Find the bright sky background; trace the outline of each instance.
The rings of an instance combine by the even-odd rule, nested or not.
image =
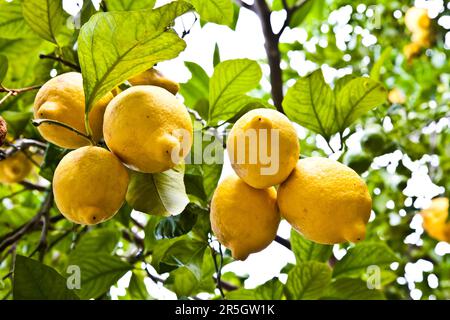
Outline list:
[[[233,31],[227,27],[209,24],[201,28],[198,22],[192,27],[190,34],[186,36],[187,48],[178,58],[158,64],[158,69],[162,71],[166,76],[179,82],[186,82],[190,77],[190,73],[184,65],[184,61],[190,61],[198,63],[211,75],[213,68],[212,58],[216,41],[218,44],[222,60],[241,58],[248,58],[256,60],[265,59],[264,40],[258,18],[248,10],[242,8],[236,30]],[[275,242],[261,252],[252,255],[245,261],[234,262],[224,267],[223,272],[232,271],[241,275],[251,275],[245,283],[246,288],[252,288],[278,275],[281,268],[288,262],[295,262],[292,252]],[[413,171],[412,178],[409,182],[405,194],[410,197],[415,196],[419,197],[414,206],[419,208],[427,204],[428,200],[443,191],[433,184],[428,177],[426,163],[431,162],[436,164],[432,157],[425,157],[419,161],[407,163],[407,167]],[[401,277],[397,281],[401,284],[407,284],[411,291],[411,298],[416,299],[421,297],[421,291],[415,288],[415,282],[423,281],[423,272],[432,270],[433,266],[430,262],[422,260],[407,265],[405,277]],[[344,38],[349,29],[345,27],[351,14],[351,7],[347,6],[328,17],[335,20],[338,26],[336,36],[338,40]],[[314,64],[306,63],[303,55],[293,53],[290,63],[292,68],[298,71],[301,77],[316,68]],[[149,291],[155,298],[164,299],[170,299],[177,298],[174,294],[163,288],[162,284],[154,284],[150,279],[146,279],[146,284]],[[411,224],[412,234],[406,238],[406,242],[420,245],[423,231],[420,215],[416,215]],[[429,8],[430,16],[434,18],[444,5],[443,0],[416,0],[416,6]],[[298,41],[305,42],[307,36],[304,30],[298,28],[294,30],[287,29],[281,40],[285,42]],[[188,14],[177,20],[176,29],[181,35],[184,25],[188,30],[194,21],[194,14]],[[398,162],[404,157],[400,151],[391,155],[375,159],[375,166],[386,167],[390,160],[394,159]],[[352,69],[345,68],[340,70],[324,67],[325,78],[328,80],[348,74]],[[124,289],[128,284],[131,274],[127,274],[111,292],[114,297],[125,294]],[[75,14],[82,4],[81,0],[64,0],[64,7],[70,14]],[[280,226],[278,234],[285,238],[289,237],[290,227],[284,220]],[[273,15],[272,22],[276,28],[280,27],[285,15],[284,11]],[[440,243],[435,249],[440,256],[450,252],[450,244]],[[361,30],[365,38],[362,44],[369,45],[376,43],[377,38]],[[450,30],[450,16],[440,18],[438,23]],[[438,278],[432,274],[427,280],[430,286],[437,286]],[[227,157],[224,167],[223,176],[228,175],[231,169]],[[442,130],[449,127],[448,121],[439,125],[430,130]],[[345,255],[345,250],[339,250],[336,246],[334,252],[338,259]],[[405,212],[400,212],[392,217],[392,224],[396,223]],[[267,80],[263,78],[262,83],[264,90],[270,91],[270,85]],[[358,137],[358,133],[348,142],[356,148]],[[157,6],[172,1],[164,0],[157,0]],[[450,47],[450,31],[446,37],[447,47]],[[385,122],[384,127],[387,132],[392,125]],[[132,214],[138,219],[143,218],[136,212]],[[327,149],[323,141],[317,146]],[[395,12],[397,18],[401,16],[402,12]],[[266,66],[263,71],[267,77],[268,71]],[[395,171],[395,165],[387,170]],[[388,202],[387,206],[394,206],[393,202]],[[393,263],[392,270],[399,266]],[[302,129],[298,129],[301,138]],[[279,280],[286,281],[282,276]],[[409,197],[406,201],[413,201]]]

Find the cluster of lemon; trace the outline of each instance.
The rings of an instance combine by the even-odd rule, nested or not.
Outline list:
[[[147,173],[162,172],[175,166],[173,152],[178,153],[180,160],[188,153],[192,143],[192,123],[186,107],[172,94],[178,92],[178,84],[166,79],[153,68],[129,81],[133,86],[121,92],[117,89],[101,98],[92,107],[85,120],[85,101],[82,74],[74,72],[65,73],[53,78],[43,85],[36,96],[34,106],[34,117],[41,120],[38,130],[46,140],[61,147],[75,150],[68,153],[60,162],[55,171],[53,179],[53,190],[57,207],[66,218],[76,223],[89,225],[99,223],[112,217],[120,208],[125,200],[129,179],[128,168]],[[173,132],[181,127],[187,134],[174,137]],[[109,150],[95,145],[103,138]]]
[[[255,109],[242,116],[232,128],[227,141],[227,150],[233,168],[237,175],[230,175],[220,183],[213,196],[211,206],[211,222],[213,231],[221,243],[230,249],[235,259],[244,260],[252,253],[262,250],[274,240],[281,217],[285,218],[293,227],[308,239],[323,244],[334,244],[348,241],[356,242],[365,238],[365,228],[370,216],[372,201],[366,185],[357,173],[348,167],[336,161],[327,158],[313,157],[299,160],[300,150],[298,137],[294,127],[287,117],[277,111],[269,109]],[[279,154],[273,159],[279,159],[278,170],[270,174],[263,174],[262,169],[270,165],[259,156],[256,161],[249,161],[254,151],[266,150],[269,155]],[[272,136],[268,133],[277,131],[275,149],[270,139],[260,139],[260,135]],[[249,140],[245,136],[251,136],[250,131],[256,132],[257,139]]]
[[[422,49],[430,47],[434,41],[434,36],[431,19],[429,17],[427,9],[419,8],[415,7],[411,7],[405,14],[405,24],[408,29],[412,34],[411,39],[411,43],[407,44],[403,49],[403,51],[408,61],[419,55]]]
[[[422,210],[421,214],[423,218],[423,225],[424,229],[428,234],[431,237],[439,241],[444,241],[450,243],[450,221],[447,221],[449,214],[449,199],[445,197],[440,197],[432,200],[431,205],[427,208]]]

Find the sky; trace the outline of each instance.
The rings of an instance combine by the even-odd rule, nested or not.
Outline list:
[[[222,60],[245,58],[256,60],[265,59],[264,40],[259,20],[254,13],[242,8],[235,32],[227,27],[209,23],[202,28],[198,21],[193,25],[194,17],[192,13],[185,15],[177,20],[175,27],[179,34],[186,28],[191,28],[190,34],[186,36],[187,48],[175,59],[157,64],[159,69],[168,77],[181,83],[186,82],[191,76],[184,64],[185,60],[199,63],[211,76],[213,69],[213,55],[215,44],[218,44]],[[279,274],[280,269],[289,262],[295,263],[295,258],[291,251],[274,242],[269,247],[258,253],[250,255],[247,260],[234,262],[224,267],[223,272],[232,271],[240,275],[250,275],[245,284],[245,288],[253,288]],[[412,163],[399,151],[391,155],[377,158],[374,165],[394,171],[396,166],[392,165],[404,158],[405,165],[414,172],[405,192],[410,202],[413,196],[420,197],[414,205],[418,208],[425,206],[430,199],[443,191],[428,178],[426,163],[435,161],[430,157]],[[404,276],[396,281],[409,286],[413,300],[421,297],[421,291],[415,288],[415,282],[422,281],[423,273],[433,268],[428,261],[421,260],[408,264]],[[329,15],[329,21],[334,19],[337,26],[335,30],[337,40],[345,38],[349,32],[347,25],[351,12],[351,7],[349,6]],[[294,53],[291,57],[290,66],[302,76],[316,69],[316,65],[305,61],[304,56]],[[146,279],[147,288],[156,299],[172,299],[177,297],[161,285],[153,283],[150,279]],[[416,215],[411,224],[411,235],[404,241],[420,245],[423,229],[420,215]],[[292,30],[288,28],[281,38],[281,42],[306,41],[306,31],[299,28]],[[416,0],[416,6],[429,8],[430,16],[435,17],[444,4],[442,0]],[[347,68],[337,70],[324,66],[323,70],[326,81],[352,72]],[[64,9],[74,15],[82,4],[82,0],[63,0]],[[119,285],[111,291],[113,298],[122,295],[131,275],[130,273],[119,281]],[[272,15],[272,21],[275,30],[281,26],[285,16],[284,11]],[[361,33],[365,39],[362,43],[368,46],[375,44],[378,39],[361,29]],[[289,238],[290,228],[288,222],[282,221],[278,233],[282,237]],[[435,250],[440,255],[450,253],[450,244],[440,243]],[[266,76],[261,83],[263,90],[270,91],[270,84],[267,80],[268,71],[267,66],[263,66],[263,72]],[[359,137],[357,132],[349,141],[350,148],[358,149]],[[232,169],[226,156],[222,178],[230,173]],[[440,18],[438,23],[450,29],[450,16]],[[347,252],[335,246],[334,255],[339,259]],[[435,286],[438,279],[432,274],[427,280],[431,286]],[[391,218],[394,225],[400,218],[403,212]],[[319,140],[318,147],[327,149],[325,142]],[[132,215],[138,220],[144,217],[135,211]],[[170,2],[166,0],[157,0],[157,6]],[[447,47],[450,47],[450,31],[446,37]],[[448,122],[441,124],[440,130],[449,126]],[[388,131],[391,124],[385,122],[384,127]],[[397,18],[401,17],[401,12],[393,13]],[[301,138],[303,128],[298,128]],[[285,277],[280,277],[280,281],[286,281]],[[358,12],[362,6],[357,6]],[[338,140],[331,143],[338,144]],[[392,269],[397,268],[394,263]],[[388,202],[387,206],[394,205]],[[296,81],[291,81],[290,86]],[[251,0],[245,0],[251,4]]]

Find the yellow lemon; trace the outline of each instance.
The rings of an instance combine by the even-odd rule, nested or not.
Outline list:
[[[370,217],[372,201],[366,184],[355,171],[340,163],[330,159],[318,157],[313,157],[299,160],[296,168],[285,182],[281,184],[278,190],[278,204],[282,216],[298,231],[308,239],[318,243],[327,244],[334,244],[348,241],[355,242],[362,240],[365,236],[366,225]]]
[[[229,135],[227,142],[227,148],[229,157],[233,168],[238,176],[251,186],[255,188],[265,188],[279,184],[285,180],[294,168],[299,157],[300,148],[296,130],[286,116],[277,111],[270,109],[254,109],[241,117],[234,125]]]
[[[165,77],[162,73],[155,69],[152,68],[127,80],[134,86],[139,85],[152,85],[164,88],[170,92],[175,95],[177,94],[180,88],[179,84]]]
[[[393,89],[389,91],[388,98],[389,102],[393,103],[394,104],[402,104],[406,102],[406,98],[405,94],[401,90],[397,88],[393,88]]]
[[[423,225],[424,229],[429,235],[431,237],[437,240],[442,241],[450,242],[450,222],[446,222],[448,217],[449,211],[449,202],[448,198],[441,197],[433,199],[431,205],[427,208],[422,210],[421,214],[423,218]]]
[[[431,25],[431,19],[429,18],[427,9],[414,7],[410,7],[405,14],[405,24],[408,29],[412,32],[415,32],[422,29],[428,29]]]
[[[100,147],[86,146],[73,151],[67,154],[60,162],[55,171],[53,182],[53,190],[56,204],[61,213],[69,220],[75,223],[86,225],[91,225],[99,223],[109,219],[120,209],[125,199],[129,178],[127,170],[117,158],[110,152]]]
[[[2,160],[0,160],[0,182],[5,184],[16,183],[21,181],[31,172],[32,168],[32,162],[28,158],[23,152],[19,151],[12,155],[12,156]]]
[[[261,251],[269,245],[275,238],[280,220],[280,216],[277,208],[276,199],[276,191],[274,187],[263,189],[256,189],[251,187],[235,175],[231,175],[223,180],[218,186],[213,196],[211,204],[211,225],[215,235],[222,244],[230,249],[234,258],[240,260],[245,260],[249,254]]]
[[[34,115],[35,119],[49,119],[61,122],[85,134],[86,132],[84,119],[85,107],[85,98],[83,88],[83,81],[80,73],[72,72],[68,72],[55,77],[46,82],[38,92],[35,99],[34,106]],[[37,127],[42,136],[48,141],[64,148],[74,149],[82,146],[89,145],[89,141],[69,130],[60,126],[53,124],[44,123]],[[99,141],[102,136],[102,131],[103,117],[106,106],[113,97],[112,93],[108,93],[93,106],[89,114],[89,121],[92,131],[94,140]]]
[[[403,47],[403,52],[407,60],[410,61],[414,58],[420,55],[422,47],[418,44],[413,42],[408,44]]]
[[[132,169],[148,173],[161,172],[169,169],[180,163],[190,150],[193,138],[193,129],[191,119],[185,106],[173,95],[165,89],[155,86],[135,86],[124,91],[114,98],[106,109],[103,128],[105,141],[111,151]]]
[[[419,30],[415,32],[414,32],[412,36],[412,41],[417,44],[423,48],[427,48],[431,47],[431,46],[434,41],[434,36],[430,30]]]

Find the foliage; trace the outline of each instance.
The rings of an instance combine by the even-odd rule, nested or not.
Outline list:
[[[62,10],[62,1],[26,0],[0,1],[0,112],[8,125],[10,145],[2,147],[0,157],[11,148],[22,148],[43,158],[25,184],[0,185],[0,277],[0,299],[116,299],[111,290],[121,278],[129,279],[123,299],[154,299],[159,292],[148,292],[144,281],[160,282],[180,299],[196,297],[199,293],[208,293],[210,298],[247,299],[450,299],[450,255],[437,251],[438,242],[422,232],[418,211],[430,198],[440,195],[450,196],[450,142],[449,138],[450,94],[450,70],[448,44],[443,43],[448,31],[437,23],[440,17],[449,15],[448,5],[432,18],[437,41],[413,60],[406,59],[402,48],[412,40],[404,24],[404,13],[413,1],[366,0],[357,2],[346,0],[268,1],[268,10],[281,11],[288,5],[289,19],[276,46],[269,49],[279,53],[282,67],[282,83],[270,83],[286,93],[281,106],[274,106],[269,91],[261,83],[269,81],[269,62],[246,59],[220,60],[219,46],[214,50],[213,73],[205,71],[197,62],[183,61],[192,78],[181,85],[180,94],[191,113],[195,131],[217,139],[212,157],[224,158],[224,129],[253,107],[280,108],[299,127],[302,157],[319,155],[332,157],[349,164],[356,153],[364,156],[364,164],[353,163],[366,182],[373,199],[373,213],[365,241],[356,245],[348,244],[330,246],[313,243],[292,230],[289,245],[296,264],[287,264],[276,277],[254,288],[244,287],[245,278],[230,272],[222,274],[222,267],[234,263],[229,253],[217,243],[210,229],[209,203],[222,172],[222,164],[190,163],[159,174],[132,173],[126,203],[113,220],[94,227],[74,226],[60,215],[51,198],[51,180],[57,164],[68,151],[47,143],[41,138],[31,122],[35,89],[56,74],[72,71],[82,71],[87,110],[103,95],[117,87],[127,88],[127,79],[159,63],[179,56],[189,43],[188,31],[178,35],[173,25],[194,12],[200,19],[200,28],[214,22],[234,31],[243,1],[221,0],[179,0],[155,9],[155,0],[121,1],[104,0],[98,9],[88,0],[75,17]],[[72,275],[70,265],[81,268],[81,287],[70,291],[66,285]],[[420,270],[423,281],[411,278],[408,270],[426,260],[432,264],[432,269]],[[404,103],[392,103],[387,100],[388,93],[394,87],[405,95]],[[200,143],[200,148],[192,151],[190,157],[202,156],[211,146]],[[381,282],[369,288],[375,275],[380,275]],[[304,34],[306,39],[295,37],[293,33]],[[435,277],[439,280],[437,285],[428,280]]]

